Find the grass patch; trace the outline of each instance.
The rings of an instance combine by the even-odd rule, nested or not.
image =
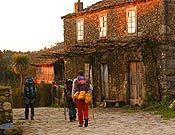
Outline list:
[[[169,98],[169,99],[167,98],[166,100],[161,102],[157,103],[154,102],[154,103],[141,106],[140,107],[132,105],[126,105],[123,107],[122,108],[122,112],[132,113],[140,111],[143,111],[150,112],[156,115],[162,115],[160,116],[164,119],[168,119],[175,118],[175,99],[173,98]]]
[[[60,108],[64,107],[60,104],[53,104],[48,107],[55,108]]]
[[[175,118],[175,106],[174,106],[171,108],[169,107],[170,105],[173,101],[174,100],[165,100],[167,101],[163,101],[159,103],[156,103],[147,107],[142,110],[152,112],[155,114],[161,115],[164,119],[166,119]]]

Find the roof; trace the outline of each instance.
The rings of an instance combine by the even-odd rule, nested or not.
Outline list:
[[[61,61],[61,58],[60,57],[56,57],[56,58],[51,56],[51,54],[56,54],[54,53],[59,54],[60,52],[60,54],[64,53],[64,42],[60,42],[62,43],[56,43],[56,46],[54,46],[50,48],[40,52],[36,57],[36,55],[32,57],[35,57],[31,59],[33,59],[33,60],[31,65],[38,66],[45,66],[52,65],[57,62]]]
[[[47,66],[52,65],[60,59],[52,58],[37,58],[37,61],[31,65],[38,66]]]
[[[150,1],[148,0],[103,0],[98,2],[94,4],[93,4],[90,6],[89,6],[82,11],[78,13],[79,14],[83,14],[96,11],[109,8],[116,6],[120,6],[120,5],[132,3],[146,1]],[[78,15],[74,13],[70,14],[72,13],[68,14],[64,16],[61,17],[62,19],[71,17],[75,15]]]

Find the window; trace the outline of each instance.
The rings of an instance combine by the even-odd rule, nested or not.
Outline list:
[[[77,19],[77,40],[83,40],[84,34],[84,20],[83,19],[79,19],[78,21]]]
[[[86,78],[88,78],[91,82],[92,84],[93,82],[92,77],[93,79],[92,74],[92,65],[89,64],[91,63],[85,63],[84,66],[84,70],[85,70],[84,74]]]
[[[101,15],[100,18],[100,37],[106,37],[107,29],[107,16],[105,15]]]
[[[85,63],[84,66],[84,71],[85,69],[84,74],[87,79],[88,77],[89,79],[89,66],[90,64],[89,63]]]
[[[131,9],[127,9],[126,14],[127,12],[127,25],[128,31],[127,29],[128,33],[136,33],[136,8],[129,8]]]

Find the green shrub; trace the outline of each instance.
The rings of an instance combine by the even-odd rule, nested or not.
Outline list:
[[[62,105],[58,104],[51,104],[50,107],[55,108],[62,108]]]
[[[142,109],[146,108],[151,105],[155,104],[156,100],[154,95],[152,94],[146,93],[145,98],[142,105],[141,106]]]
[[[150,111],[155,113],[156,114],[162,115],[163,118],[169,119],[171,118],[175,118],[175,113],[174,109],[175,111],[175,106],[172,108],[170,108],[170,105],[175,99],[174,100],[172,96],[170,96],[168,97],[163,101],[159,103],[155,103],[151,105],[144,108],[145,111]]]

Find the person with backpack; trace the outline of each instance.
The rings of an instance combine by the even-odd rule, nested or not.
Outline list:
[[[72,91],[72,86],[73,80],[69,79],[67,79],[65,83],[66,83],[66,88],[64,92],[65,92],[66,97],[69,111],[69,116],[70,122],[72,122],[76,120],[76,113],[77,113],[76,109],[76,105],[74,101],[73,102]]]
[[[25,118],[26,120],[29,119],[29,106],[31,109],[31,114],[30,116],[31,120],[34,120],[34,106],[36,95],[37,90],[35,86],[33,78],[26,78],[25,81],[22,91],[24,96],[25,108]]]
[[[79,70],[78,75],[74,80],[73,83],[73,89],[72,87],[74,102],[75,100],[78,111],[78,115],[79,127],[83,127],[83,123],[85,128],[86,127],[88,126],[88,104],[91,100],[90,94],[89,91],[90,90],[89,83],[87,83],[87,79],[84,77],[84,73],[83,70]]]

